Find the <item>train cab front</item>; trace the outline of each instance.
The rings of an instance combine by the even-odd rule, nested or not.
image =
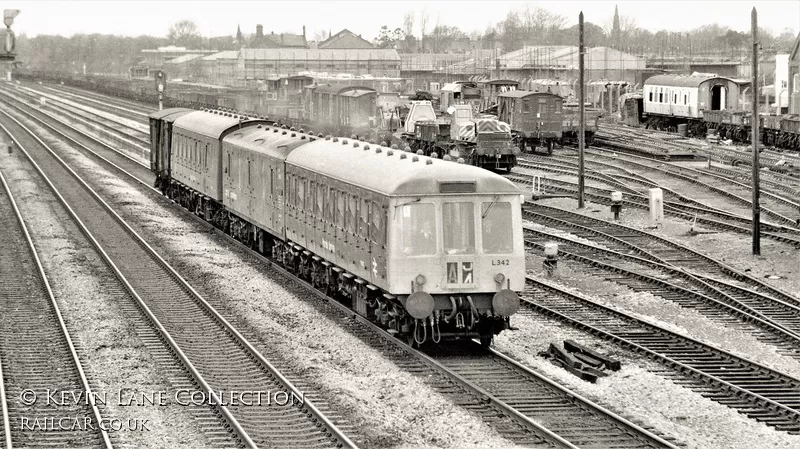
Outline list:
[[[510,318],[520,307],[519,293],[525,286],[525,260],[521,221],[520,194],[491,195],[459,195],[400,201],[394,221],[397,230],[392,241],[397,254],[402,255],[391,262],[399,289],[405,288],[406,295],[399,296],[408,314],[407,330],[417,344],[429,341],[437,343],[444,339],[465,339],[480,338],[482,345],[489,346],[493,336],[510,327]]]

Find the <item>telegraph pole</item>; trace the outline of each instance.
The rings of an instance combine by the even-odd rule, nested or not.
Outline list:
[[[758,148],[760,119],[759,110],[758,67],[758,53],[757,12],[754,6],[751,13],[751,24],[753,39],[752,64],[753,107],[751,127],[752,129],[752,199],[752,232],[753,236],[752,245],[752,251],[754,255],[760,255],[760,208],[759,199],[760,193],[759,170],[759,152]]]
[[[584,208],[584,192],[585,188],[584,171],[585,128],[584,83],[584,16],[582,10],[579,15],[579,108],[580,122],[579,133],[579,155],[578,178],[578,208]]]

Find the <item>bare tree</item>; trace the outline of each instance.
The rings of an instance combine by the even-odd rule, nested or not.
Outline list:
[[[421,35],[422,51],[424,54],[425,35],[427,30],[427,26],[429,21],[429,15],[427,11],[423,9],[420,15],[419,20]]]
[[[313,40],[317,42],[321,42],[330,37],[329,35],[329,31],[321,30],[315,30],[313,36]]]
[[[170,42],[176,45],[183,46],[189,48],[196,48],[202,44],[202,38],[195,23],[189,20],[181,20],[171,25],[169,29],[167,37]]]
[[[619,23],[618,36],[618,42],[616,44],[620,46],[620,48],[626,48],[632,45],[633,38],[639,34],[639,28],[635,19],[631,17],[630,16],[618,16]],[[608,37],[612,37],[614,30],[613,18],[604,23],[603,29]]]
[[[404,31],[406,36],[410,36],[413,35],[413,30],[415,19],[415,15],[413,11],[410,11],[405,14],[404,19]]]

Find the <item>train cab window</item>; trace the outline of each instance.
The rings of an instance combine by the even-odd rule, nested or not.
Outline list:
[[[513,241],[511,204],[507,202],[498,202],[494,201],[482,203],[481,221],[482,241],[482,246],[484,254],[509,254],[513,252]]]
[[[402,242],[401,242],[403,254],[407,256],[432,255],[436,254],[437,250],[436,220],[435,213],[435,205],[431,203],[417,203],[401,205],[401,214],[402,220],[401,228],[402,230]]]
[[[475,250],[475,230],[474,207],[473,203],[460,202],[458,203],[444,203],[442,206],[443,240],[445,254],[474,254]]]

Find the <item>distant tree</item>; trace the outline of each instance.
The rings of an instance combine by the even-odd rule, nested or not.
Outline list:
[[[426,46],[432,53],[443,53],[450,50],[455,40],[460,38],[469,37],[457,27],[445,25],[437,25],[426,38],[426,41],[430,44]]]
[[[330,37],[329,32],[330,31],[320,30],[316,30],[313,35],[313,39],[314,41],[321,42],[325,40]]]
[[[167,34],[167,38],[172,44],[189,48],[199,48],[202,44],[202,38],[195,23],[189,20],[181,20],[171,25]]]
[[[408,11],[404,16],[404,26],[403,30],[406,36],[413,36],[413,31],[415,20],[415,15],[413,11]]]
[[[429,20],[429,15],[427,11],[423,9],[419,17],[419,23],[421,35],[422,48],[422,52],[425,52],[424,41],[425,36],[427,31],[427,28]]]
[[[391,30],[385,25],[383,25],[380,30],[377,39],[379,48],[394,48],[397,42],[404,38],[404,34],[402,29],[398,28]]]

